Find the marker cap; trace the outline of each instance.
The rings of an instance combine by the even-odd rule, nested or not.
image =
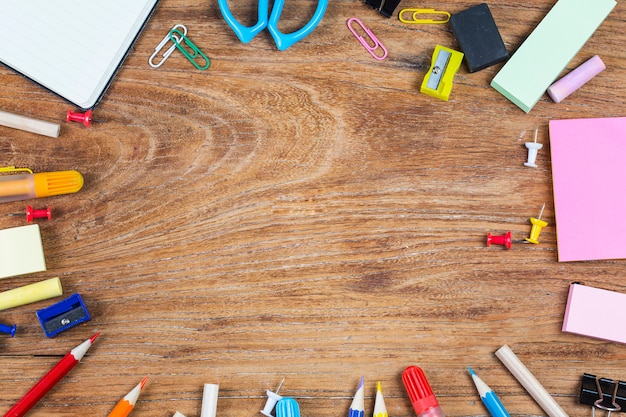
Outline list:
[[[66,194],[76,193],[81,189],[84,183],[83,175],[73,169],[68,171],[63,171],[36,173],[33,176],[34,180],[35,196],[38,197],[45,197]]]
[[[409,366],[402,372],[402,380],[410,400],[417,416],[422,416],[426,415],[443,417],[439,404],[430,386],[422,369],[416,366]]]

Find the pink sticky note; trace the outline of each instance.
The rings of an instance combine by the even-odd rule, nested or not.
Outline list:
[[[610,118],[560,120],[550,120],[550,140],[558,253],[558,261],[571,261],[626,258],[626,175],[626,117]]]
[[[626,314],[626,294],[600,289],[578,284],[571,284],[563,322],[562,331],[623,343],[626,343],[626,333],[620,330],[616,325],[617,321]]]

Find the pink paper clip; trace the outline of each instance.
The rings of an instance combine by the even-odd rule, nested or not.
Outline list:
[[[381,60],[385,59],[387,55],[387,51],[385,47],[371,31],[365,27],[363,23],[356,17],[353,17],[347,20],[347,25],[349,29],[370,54],[374,58],[377,60]],[[370,45],[370,43],[362,36],[358,34],[354,29],[351,24],[352,22],[356,22],[361,28],[369,37],[373,41],[374,45]],[[384,52],[382,56],[377,55],[376,50],[380,49]]]

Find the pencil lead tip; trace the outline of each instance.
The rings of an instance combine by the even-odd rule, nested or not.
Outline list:
[[[149,377],[150,376],[145,376],[147,377],[144,377],[140,383],[140,389],[144,389],[143,388],[145,385]]]
[[[470,374],[471,375],[475,375],[475,373],[472,368],[468,366],[468,370]]]
[[[95,335],[90,338],[91,343],[93,343],[100,334],[100,331],[98,331]]]

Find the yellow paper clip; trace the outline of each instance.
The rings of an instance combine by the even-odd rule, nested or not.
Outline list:
[[[448,22],[450,18],[450,13],[443,11],[438,11],[434,9],[427,9],[405,8],[400,11],[398,17],[401,22],[409,24],[443,24]],[[403,18],[403,13],[411,13],[411,20]],[[422,15],[427,15],[438,16],[435,18],[418,18]]]
[[[172,29],[169,34],[169,38],[174,44],[187,58],[197,69],[202,70],[206,70],[210,65],[210,61],[208,57],[184,34],[177,29]],[[204,61],[204,65],[200,65],[196,60],[199,56]],[[191,52],[187,49],[188,47],[191,51]]]
[[[444,101],[448,101],[453,84],[453,80],[461,65],[464,55],[462,52],[457,51],[444,47],[440,45],[436,45],[433,55],[431,66],[421,85],[420,92],[426,94]]]

